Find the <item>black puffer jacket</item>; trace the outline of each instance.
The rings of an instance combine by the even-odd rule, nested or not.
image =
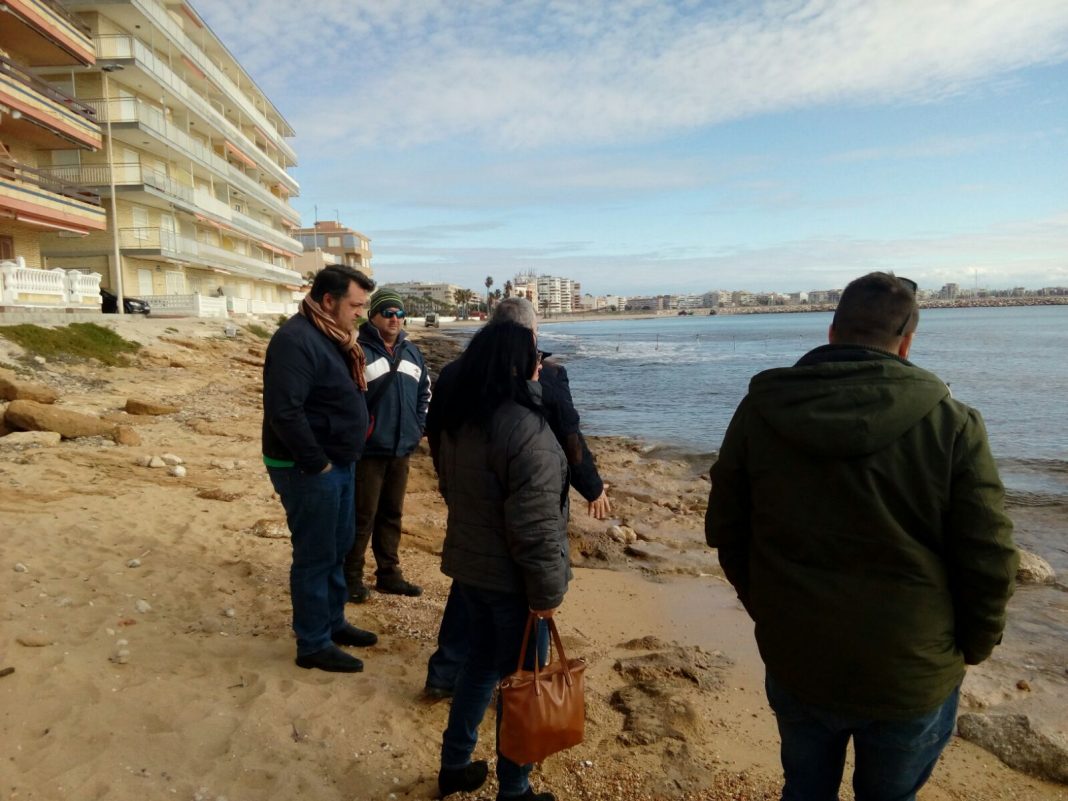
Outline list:
[[[468,423],[454,434],[443,432],[438,463],[440,487],[449,509],[441,571],[459,582],[494,591],[524,593],[531,608],[544,609],[560,606],[571,576],[567,546],[568,474],[566,458],[544,418],[533,410],[509,402],[496,411],[488,431]],[[531,381],[531,393],[540,399],[540,386]]]

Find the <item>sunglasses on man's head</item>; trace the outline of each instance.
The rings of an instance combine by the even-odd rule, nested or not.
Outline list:
[[[399,310],[389,309],[380,312],[381,316],[387,319],[398,318],[403,320],[406,316],[404,310]]]

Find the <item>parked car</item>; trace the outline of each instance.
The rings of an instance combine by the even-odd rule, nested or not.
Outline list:
[[[141,299],[130,297],[124,297],[123,302],[124,313],[129,314],[143,314],[147,316],[151,313],[150,304],[146,301]],[[105,313],[117,313],[118,309],[117,300],[117,296],[106,289],[101,288],[100,293],[102,301],[102,311]]]
[[[438,314],[433,312],[427,312],[425,317],[424,327],[440,327],[440,323]]]

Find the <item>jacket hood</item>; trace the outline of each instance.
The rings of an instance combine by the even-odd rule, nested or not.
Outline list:
[[[923,418],[951,392],[937,376],[889,353],[848,345],[826,345],[807,354],[794,367],[769,370],[756,375],[750,383],[748,400],[753,410],[786,440],[809,452],[835,457],[852,458],[876,453],[896,440]]]
[[[376,344],[385,352],[386,346],[380,332],[374,324],[368,320],[360,325],[358,331],[358,339],[361,344]],[[398,332],[398,337],[397,342],[394,348],[398,348],[407,338],[407,334],[403,327]]]

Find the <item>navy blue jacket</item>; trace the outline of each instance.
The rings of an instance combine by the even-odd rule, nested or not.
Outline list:
[[[359,342],[363,346],[367,359],[366,376],[368,387],[366,398],[373,421],[373,427],[364,452],[367,456],[401,457],[409,455],[418,445],[423,435],[431,397],[430,380],[422,354],[401,329],[391,355],[377,329],[369,320],[359,328]],[[390,378],[391,370],[396,365],[395,375]]]
[[[304,473],[319,473],[330,462],[347,465],[359,459],[363,450],[368,424],[368,414],[363,394],[353,380],[346,356],[337,344],[321,332],[304,315],[296,314],[285,322],[274,334],[268,346],[264,366],[264,378],[262,446],[264,456],[272,459],[292,461]]]

